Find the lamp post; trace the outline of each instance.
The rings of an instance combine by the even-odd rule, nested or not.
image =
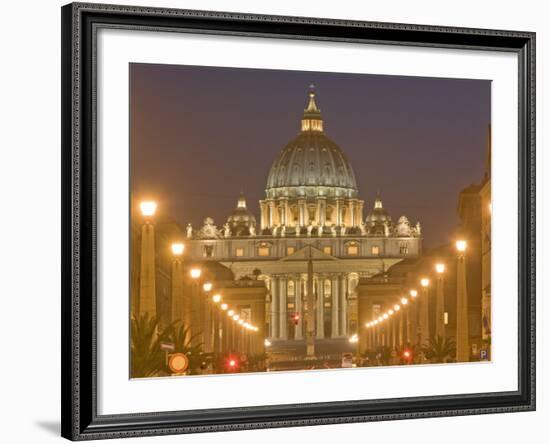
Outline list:
[[[220,307],[221,311],[219,320],[220,328],[220,339],[218,353],[224,353],[228,349],[227,342],[227,317],[223,316],[228,309],[228,304],[221,302]]]
[[[400,306],[404,311],[403,316],[404,314],[404,341],[406,345],[411,341],[411,328],[410,318],[411,314],[410,311],[411,307],[408,306],[409,300],[405,297],[400,298]]]
[[[203,338],[205,346],[205,352],[210,353],[213,349],[213,327],[212,316],[213,312],[212,307],[213,303],[210,299],[210,294],[214,285],[210,282],[206,282],[202,284],[202,289],[204,293],[204,297],[200,298],[201,306],[201,323],[203,326]]]
[[[459,240],[456,242],[457,256],[457,314],[456,337],[456,356],[457,362],[465,362],[469,361],[470,350],[469,345],[468,305],[466,277],[466,259],[465,255],[467,244],[466,240]]]
[[[445,309],[444,290],[444,274],[446,267],[444,263],[435,263],[435,269],[437,274],[436,287],[435,319],[435,334],[441,338],[445,338],[445,332],[444,313]]]
[[[171,247],[173,258],[172,266],[171,293],[171,318],[172,322],[180,320],[184,320],[184,304],[183,283],[182,260],[182,256],[185,248],[183,243],[173,243]],[[190,324],[185,324],[186,328]]]
[[[397,328],[398,330],[397,344],[398,348],[403,347],[404,343],[404,313],[405,312],[401,311],[401,308],[399,304],[395,304],[393,308],[394,312],[398,318],[399,323]]]
[[[422,289],[422,297],[420,298],[419,305],[419,345],[422,346],[425,342],[429,341],[430,334],[429,315],[429,290],[430,280],[427,278],[422,278],[420,282]]]
[[[407,338],[409,343],[418,343],[418,331],[419,327],[418,316],[419,309],[418,304],[412,302],[417,301],[418,293],[417,289],[412,289],[409,291],[410,301],[411,302],[407,307],[407,319],[408,323],[407,328]]]
[[[220,325],[219,309],[221,306],[222,296],[219,294],[214,294],[212,297],[212,301],[215,305],[212,311],[213,326],[213,353],[219,353],[220,349]]]
[[[144,201],[140,203],[140,210],[144,219],[144,223],[142,227],[141,238],[140,274],[139,313],[140,316],[148,314],[150,318],[156,317],[156,304],[155,267],[155,237],[153,219],[156,212],[157,204],[153,201]]]
[[[202,269],[194,267],[190,269],[191,287],[191,299],[189,305],[189,314],[191,329],[191,333],[193,338],[192,343],[193,346],[197,345],[204,341],[202,339],[201,329],[203,325],[201,317],[201,307],[202,309],[201,299],[199,293],[199,280],[202,274]]]

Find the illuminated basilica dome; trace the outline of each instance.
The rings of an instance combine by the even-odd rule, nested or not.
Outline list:
[[[297,196],[304,195],[309,197],[321,195],[332,197],[338,196],[347,197],[357,197],[357,186],[353,170],[346,156],[340,147],[325,135],[323,128],[323,122],[320,111],[315,102],[315,94],[312,89],[309,94],[309,103],[304,112],[301,124],[301,132],[283,148],[272,164],[267,181],[267,198],[274,198],[285,196]]]
[[[285,146],[275,159],[268,174],[265,199],[261,201],[261,229],[276,232],[279,228],[284,234],[289,227],[291,232],[300,233],[310,227],[308,233],[334,233],[336,228],[344,232],[349,229],[357,229],[362,223],[363,201],[358,198],[358,191],[354,172],[343,150],[325,134],[320,110],[315,101],[315,92],[311,88],[307,106],[303,113],[300,133]]]

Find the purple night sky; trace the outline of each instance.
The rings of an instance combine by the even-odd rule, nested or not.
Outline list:
[[[138,64],[130,64],[132,193],[138,197],[152,196],[159,202],[159,210],[172,216],[184,226],[189,222],[198,228],[206,216],[213,217],[216,225],[221,226],[236,205],[239,192],[244,191],[248,205],[260,222],[258,200],[263,198],[269,169],[275,156],[299,131],[302,112],[306,105],[309,84],[315,84],[317,103],[322,112],[326,134],[345,151],[355,172],[360,197],[365,200],[365,217],[370,211],[378,189],[385,207],[395,221],[403,214],[413,223],[420,219],[427,248],[449,242],[458,222],[456,210],[459,191],[472,183],[479,183],[483,176],[487,133],[491,118],[491,83],[487,80],[473,80],[310,72]]]

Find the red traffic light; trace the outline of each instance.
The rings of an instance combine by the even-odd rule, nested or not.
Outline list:
[[[404,349],[403,354],[403,359],[409,363],[411,362],[413,358],[413,354],[411,350],[409,349]]]
[[[239,370],[239,364],[240,366],[239,359],[234,356],[230,356],[226,359],[225,363],[225,367],[227,372],[235,372]]]
[[[300,314],[298,313],[294,313],[292,316],[292,321],[293,321],[295,325],[297,325],[300,319]]]

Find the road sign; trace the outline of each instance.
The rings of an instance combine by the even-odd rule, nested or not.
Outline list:
[[[168,366],[173,373],[180,374],[186,371],[188,367],[189,363],[189,359],[185,354],[181,353],[174,353],[169,356]]]
[[[168,342],[160,342],[160,349],[164,351],[173,351],[175,350],[175,346],[174,343]]]
[[[488,358],[488,350],[486,349],[481,349],[480,352],[480,360],[487,360]]]

